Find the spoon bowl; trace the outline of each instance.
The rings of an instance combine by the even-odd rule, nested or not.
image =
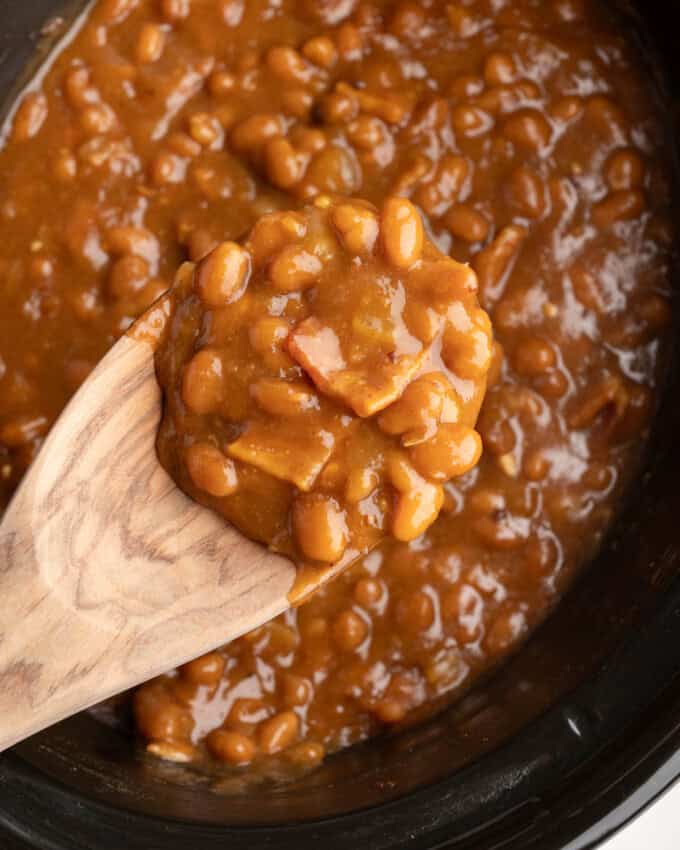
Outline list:
[[[155,376],[154,352],[170,312],[170,296],[164,296],[121,338],[84,383],[50,433],[0,524],[0,595],[3,601],[0,623],[0,751],[59,720],[211,650],[270,620],[341,570],[342,565],[299,573],[291,561],[244,537],[220,517],[185,496],[161,466],[154,451],[163,398]]]

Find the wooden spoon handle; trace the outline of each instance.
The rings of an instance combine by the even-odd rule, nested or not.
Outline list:
[[[156,675],[254,628],[285,609],[296,571],[290,562],[245,539],[217,516],[182,495],[159,464],[153,449],[162,406],[149,341],[124,337],[102,361],[58,421],[16,495],[0,527],[0,751],[64,717]]]

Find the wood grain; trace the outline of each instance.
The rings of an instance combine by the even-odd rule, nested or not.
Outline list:
[[[155,377],[151,341],[143,333],[122,339],[93,372],[54,427],[9,508],[0,527],[0,750],[65,717],[213,648],[265,622],[286,608],[295,576],[293,564],[243,537],[218,517],[182,494],[156,460],[155,441],[162,405]]]

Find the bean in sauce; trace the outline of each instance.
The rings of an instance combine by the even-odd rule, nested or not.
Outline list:
[[[386,540],[308,602],[210,655],[139,688],[134,698],[137,728],[150,754],[182,763],[224,764],[245,777],[283,767],[295,771],[316,765],[326,755],[462,693],[523,642],[598,547],[632,471],[652,415],[669,318],[669,163],[662,145],[661,116],[639,60],[613,16],[599,0],[471,0],[467,2],[334,1],[98,0],[68,46],[61,50],[44,77],[23,97],[9,124],[0,157],[0,505],[5,505],[65,403],[106,350],[174,279],[183,261],[199,262],[216,247],[239,243],[261,216],[302,207],[324,194],[362,197],[381,210],[389,197],[406,199],[419,208],[427,238],[478,275],[480,304],[491,316],[496,340],[479,423],[484,453],[477,467],[445,483],[440,517],[414,542]],[[248,344],[270,370],[290,369],[286,316],[265,316],[248,329]],[[204,492],[225,500],[240,479],[231,465],[202,450],[186,461]],[[205,285],[206,307],[238,290],[242,269],[230,248],[220,248],[213,261],[225,271],[219,286]],[[355,495],[374,485],[370,474],[352,481]],[[285,291],[292,279],[284,263],[275,276]],[[197,405],[214,402],[208,381]],[[210,374],[209,353],[197,367]]]

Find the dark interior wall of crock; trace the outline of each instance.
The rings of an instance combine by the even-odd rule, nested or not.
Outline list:
[[[616,646],[637,638],[639,624],[653,620],[655,607],[680,594],[676,579],[680,547],[678,474],[680,458],[674,444],[680,421],[678,398],[680,371],[674,363],[644,471],[596,564],[580,581],[554,615],[515,659],[473,696],[423,726],[343,752],[306,779],[282,788],[261,788],[256,796],[225,798],[205,793],[206,778],[197,785],[186,782],[182,769],[135,759],[127,729],[104,727],[87,714],[72,719],[26,743],[13,754],[0,759],[0,780],[33,789],[39,775],[42,793],[51,794],[50,776],[75,800],[79,795],[104,801],[120,809],[134,809],[157,815],[216,823],[263,823],[301,821],[380,804],[450,776],[455,768],[496,747],[538,715],[589,679]],[[606,707],[582,690],[559,706],[576,727],[589,725],[588,743],[583,750],[566,723],[554,727],[551,767],[555,789],[575,763],[605,743],[605,728],[615,715],[620,731],[654,695],[650,679],[642,679],[642,669],[634,669],[611,690]],[[53,14],[73,15],[84,3],[0,0],[3,30],[0,36],[0,87],[8,97],[36,47],[36,33]],[[511,749],[493,753],[506,761],[506,773],[485,774],[484,758],[476,765],[474,775],[465,770],[447,781],[460,802],[452,829],[462,832],[478,809],[485,784],[499,812],[512,798],[501,793],[511,775],[531,775],[534,750],[521,748],[521,735]],[[665,0],[636,5],[626,2],[617,5],[630,20],[631,37],[642,37],[647,49],[654,42],[664,55],[665,81],[654,71],[671,120],[672,91],[680,91],[680,66],[675,65],[674,44]],[[680,669],[680,635],[669,635],[664,670]],[[513,806],[530,787],[517,785]],[[648,656],[646,665],[653,667],[658,659]],[[651,50],[650,67],[659,67]]]

